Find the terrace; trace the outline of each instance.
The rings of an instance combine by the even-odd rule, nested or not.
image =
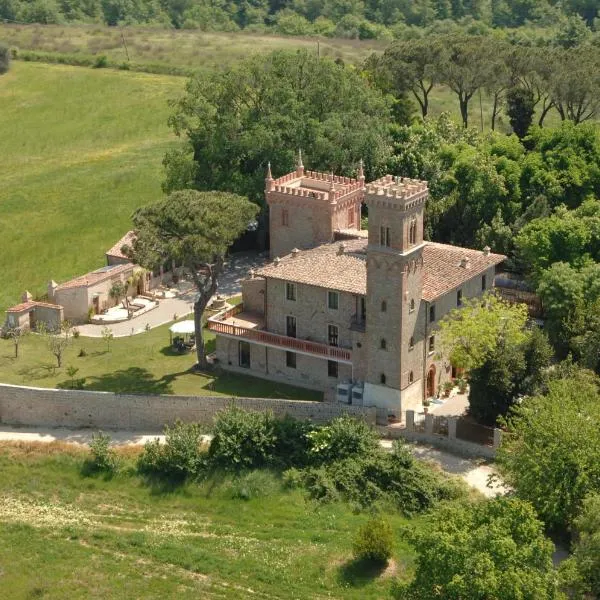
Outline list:
[[[218,335],[233,338],[237,338],[277,349],[291,351],[343,363],[352,364],[352,353],[349,349],[332,346],[313,341],[300,339],[273,333],[264,330],[265,325],[263,316],[252,312],[244,312],[243,303],[234,307],[227,309],[208,319],[207,325],[208,329]]]

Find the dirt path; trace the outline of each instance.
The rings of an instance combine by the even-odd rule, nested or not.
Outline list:
[[[464,458],[425,446],[411,445],[412,450],[417,458],[430,461],[439,465],[445,472],[460,476],[472,487],[478,490],[486,496],[491,497],[505,493],[506,489],[501,485],[497,484],[491,488],[487,485],[489,476],[495,473],[493,467],[473,459]],[[0,441],[45,442],[61,441],[77,444],[89,444],[94,431],[89,429],[76,430],[64,428],[29,428],[25,429],[7,426],[0,426]],[[142,445],[148,441],[157,438],[164,442],[164,436],[159,433],[150,432],[109,431],[115,445]],[[382,440],[382,447],[391,448],[392,441]]]

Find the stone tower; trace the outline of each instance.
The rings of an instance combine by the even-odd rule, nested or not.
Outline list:
[[[400,416],[399,412],[422,401],[422,380],[425,333],[419,330],[421,303],[423,284],[423,227],[424,209],[428,194],[427,184],[421,181],[393,177],[388,175],[367,185],[365,195],[368,213],[367,280],[366,320],[367,374],[365,381],[365,400],[379,407],[386,407]]]
[[[305,171],[301,154],[299,153],[296,170],[277,179],[272,178],[270,164],[265,181],[265,197],[269,208],[270,258],[287,255],[295,248],[303,249],[334,241],[336,232],[353,231],[360,231],[360,213],[364,190],[364,176],[362,172],[362,160],[359,168],[358,179],[337,176],[319,172]]]

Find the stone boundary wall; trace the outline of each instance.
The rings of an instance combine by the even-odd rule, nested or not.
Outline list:
[[[457,455],[471,458],[476,457],[491,459],[495,458],[497,449],[500,445],[502,440],[502,431],[494,428],[494,438],[492,446],[486,446],[460,439],[456,437],[456,417],[448,417],[448,434],[438,434],[433,432],[433,421],[434,415],[425,415],[424,431],[417,430],[415,426],[415,412],[410,410],[406,412],[406,422],[404,427],[392,426],[377,428],[381,436],[392,439],[402,438],[407,441],[430,445]]]
[[[176,419],[186,422],[196,422],[211,424],[215,415],[232,404],[248,410],[259,411],[271,411],[278,416],[289,415],[298,419],[306,419],[322,423],[344,414],[361,418],[374,426],[376,419],[376,408],[371,408],[322,402],[209,396],[205,397],[181,396],[117,394],[110,392],[102,392],[25,387],[4,384],[0,384],[0,423],[21,426],[110,429],[138,431],[161,431],[165,424],[173,423]]]

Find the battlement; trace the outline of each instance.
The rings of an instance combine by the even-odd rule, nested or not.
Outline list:
[[[271,192],[329,202],[336,202],[346,197],[362,191],[364,185],[362,180],[314,171],[307,171],[299,176],[297,170],[274,180],[267,180],[267,193]]]
[[[391,175],[387,175],[379,179],[369,183],[366,187],[366,200],[367,204],[377,203],[379,205],[387,204],[391,207],[400,208],[404,210],[412,208],[416,205],[426,201],[428,194],[428,184],[424,181],[402,177],[395,177]]]

